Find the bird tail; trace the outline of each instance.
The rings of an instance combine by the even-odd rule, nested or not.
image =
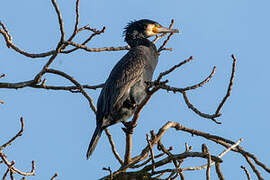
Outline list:
[[[88,160],[89,158],[92,154],[95,149],[95,148],[100,137],[102,133],[102,129],[103,130],[100,126],[97,126],[95,130],[91,140],[87,151],[87,155],[86,156]]]

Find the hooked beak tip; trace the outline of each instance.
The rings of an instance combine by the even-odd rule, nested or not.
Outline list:
[[[179,33],[181,32],[177,29],[172,29],[171,32],[175,33]]]

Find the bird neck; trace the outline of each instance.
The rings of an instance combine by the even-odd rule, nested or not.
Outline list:
[[[126,42],[128,43],[131,48],[142,45],[148,47],[152,47],[150,48],[156,49],[156,46],[149,40],[145,38],[133,38],[135,39],[131,38],[126,38]]]

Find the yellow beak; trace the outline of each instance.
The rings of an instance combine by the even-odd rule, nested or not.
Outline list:
[[[179,30],[177,29],[169,29],[165,27],[160,26],[162,27],[155,27],[157,26],[153,27],[152,31],[155,33],[168,33],[172,32],[175,33],[179,33]]]

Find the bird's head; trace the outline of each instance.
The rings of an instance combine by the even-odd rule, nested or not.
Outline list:
[[[124,34],[125,38],[125,41],[129,44],[130,44],[129,42],[134,40],[137,39],[145,39],[161,33],[166,33],[170,32],[179,33],[179,30],[175,29],[169,29],[160,25],[160,24],[154,21],[146,19],[141,19],[143,20],[134,21],[130,22],[125,28]]]

